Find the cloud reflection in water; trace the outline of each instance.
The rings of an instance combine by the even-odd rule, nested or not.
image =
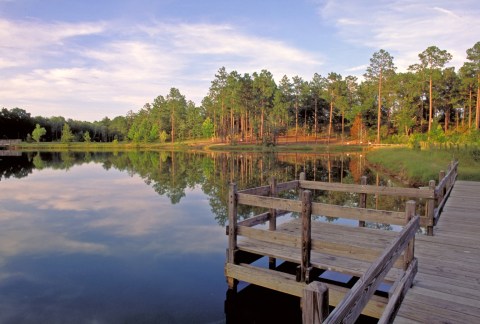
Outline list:
[[[173,207],[168,198],[160,196],[139,177],[112,169],[108,172],[99,165],[90,163],[71,168],[68,172],[48,169],[33,172],[28,178],[3,180],[0,184],[0,277],[0,322],[18,322],[33,323],[44,320],[53,323],[77,316],[79,322],[111,323],[131,319],[163,318],[169,321],[187,322],[192,318],[209,320],[223,318],[223,303],[225,285],[223,275],[223,266],[226,241],[223,228],[218,225],[211,213],[207,198],[199,188],[186,189],[186,197]],[[184,311],[186,294],[190,300],[191,309]]]

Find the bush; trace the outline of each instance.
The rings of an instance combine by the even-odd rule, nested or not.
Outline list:
[[[414,134],[413,134],[409,137],[408,144],[411,148],[416,149],[420,149],[421,147],[421,142],[426,141],[426,137],[425,134],[420,133],[416,133]]]

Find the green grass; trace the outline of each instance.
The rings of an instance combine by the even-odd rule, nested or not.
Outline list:
[[[230,145],[220,144],[215,144],[205,147],[209,150],[217,151],[240,152],[246,152],[244,151],[253,152],[307,152],[318,153],[327,152],[331,153],[352,152],[362,151],[365,147],[354,145],[332,145],[328,146],[323,144],[282,144],[275,146],[267,146],[251,144]]]
[[[15,146],[22,151],[98,151],[105,150],[103,151],[140,150],[185,150],[189,148],[186,144],[182,143],[169,144],[149,143],[131,143],[127,142],[113,143],[111,142],[107,143],[103,143],[91,142],[93,143],[77,142],[68,143],[56,142],[26,143],[24,142]]]
[[[367,158],[368,162],[381,168],[389,173],[397,176],[403,179],[408,179],[409,183],[426,185],[430,179],[438,180],[438,175],[441,170],[446,170],[449,163],[454,159],[459,159],[458,179],[476,181],[480,181],[480,151],[478,148],[456,149],[438,149],[416,150],[405,148],[383,148],[373,150],[367,153]]]
[[[275,146],[269,146],[250,144],[236,144],[232,145],[224,144],[213,144],[208,141],[190,141],[186,142],[178,142],[174,144],[168,143],[136,143],[130,142],[108,143],[100,143],[94,142],[90,143],[80,142],[64,143],[60,142],[22,143],[16,146],[19,150],[26,151],[106,151],[139,150],[147,151],[164,150],[184,151],[187,150],[204,150],[232,152],[303,152],[322,153],[327,152],[331,153],[354,152],[362,151],[365,147],[354,145],[338,145],[312,144],[282,144]]]

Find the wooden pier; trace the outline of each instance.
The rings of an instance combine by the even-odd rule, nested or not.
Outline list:
[[[365,185],[365,178],[359,186],[306,181],[302,179],[279,184],[274,179],[269,186],[237,191],[235,184],[231,185],[229,204],[229,244],[225,272],[230,288],[235,291],[238,280],[301,297],[304,323],[335,323],[339,321],[352,324],[361,313],[379,319],[379,323],[400,322],[418,322],[422,323],[443,322],[480,322],[480,240],[477,234],[480,229],[480,184],[465,182],[455,182],[458,163],[452,163],[446,172],[440,172],[438,185],[432,180],[427,188],[391,188]],[[423,199],[426,205],[424,215],[416,215],[414,201],[407,202],[405,212],[384,211],[364,208],[367,194],[400,196]],[[358,193],[359,198],[358,208],[329,205],[312,202],[310,190],[326,190]],[[237,205],[247,205],[266,208],[265,212],[237,223]],[[358,227],[312,221],[312,214],[358,220]],[[331,271],[351,276],[349,283],[344,285],[322,279],[322,274]],[[376,222],[404,226],[400,232],[366,228],[364,222]],[[297,212],[300,217],[277,226],[277,217],[288,212]],[[298,266],[294,272],[278,271],[277,263],[281,260]],[[278,198],[281,192],[290,192],[298,190],[300,200]],[[264,256],[269,258],[269,268],[255,266],[251,263]],[[383,282],[388,288],[385,295],[376,290]],[[426,227],[429,236],[417,233],[420,225]],[[262,229],[256,225],[269,222],[268,228]]]
[[[415,256],[419,261],[418,271],[412,287],[408,292],[395,319],[395,323],[480,323],[480,182],[456,181],[453,189],[435,228],[435,235],[430,237],[417,235],[415,245]]]

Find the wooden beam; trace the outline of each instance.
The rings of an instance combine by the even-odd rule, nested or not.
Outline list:
[[[360,193],[359,196],[359,208],[366,208],[367,206],[367,194],[365,193]],[[366,186],[367,184],[367,178],[366,176],[362,176],[361,179],[361,183],[359,183],[363,186]],[[359,222],[359,227],[365,227],[365,221],[361,220]]]
[[[312,214],[317,215],[333,217],[338,217],[342,218],[359,220],[390,224],[397,225],[405,225],[404,213],[400,212],[387,211],[371,209],[363,209],[352,207],[340,206],[328,204],[318,203],[312,203]]]
[[[331,191],[360,193],[371,194],[376,194],[390,196],[398,196],[416,198],[435,198],[434,190],[422,190],[415,188],[408,188],[390,187],[370,185],[347,184],[312,181],[300,180],[300,186],[302,189]]]
[[[406,247],[408,243],[415,235],[419,227],[419,219],[416,215],[401,232],[399,236],[371,266],[346,295],[342,301],[329,316],[326,321],[334,323],[354,323],[361,313],[363,308],[367,303],[385,277],[395,261],[400,255]]]
[[[301,240],[302,244],[301,251],[301,261],[300,265],[301,273],[301,281],[308,283],[309,279],[307,275],[307,270],[310,266],[311,248],[311,225],[312,203],[312,194],[310,190],[306,190],[302,192],[302,225]]]
[[[270,193],[270,186],[260,186],[262,187],[258,187],[242,190],[237,192],[239,193],[253,195],[268,196]]]
[[[329,312],[329,291],[328,286],[324,283],[319,282],[315,281],[307,285],[303,291],[303,294],[301,302],[302,306],[302,322],[305,324],[318,324],[323,323],[328,316]]]
[[[289,274],[264,268],[259,268],[254,266],[243,264],[238,265],[230,264],[225,264],[225,276],[229,277],[233,277],[239,280],[284,293],[299,297],[303,297],[303,291],[306,286],[304,282],[297,282],[294,275]],[[385,297],[373,296],[363,310],[362,314],[376,318],[380,318],[388,301]],[[329,302],[331,306],[337,306],[350,289],[331,284],[326,284],[329,289]]]
[[[231,183],[229,187],[228,215],[229,226],[229,230],[228,237],[229,235],[228,256],[228,263],[235,263],[235,251],[237,248],[237,232],[236,234],[237,228],[237,187],[236,183]]]
[[[277,193],[289,190],[298,189],[299,185],[299,181],[298,180],[294,180],[292,181],[286,182],[277,184]]]
[[[380,324],[385,324],[392,323],[396,315],[407,292],[413,283],[416,274],[418,270],[418,260],[415,258],[410,264],[407,270],[401,278],[395,283],[394,287],[389,294],[389,301],[381,317],[378,322]]]
[[[287,211],[294,212],[302,212],[302,206],[300,201],[288,199],[269,197],[258,196],[241,193],[237,193],[238,200],[238,204],[268,208],[274,208]]]
[[[434,217],[435,213],[435,197],[434,199],[430,199],[427,201],[426,210],[425,215],[426,213],[427,229],[427,235],[432,236],[433,234]],[[430,180],[429,183],[429,187],[431,191],[432,189],[436,191],[435,186],[435,180]]]
[[[404,270],[407,270],[414,257],[415,236],[413,236],[406,248],[404,255]],[[416,205],[415,201],[411,200],[406,203],[405,214],[405,223],[408,224],[415,215],[415,209]]]

